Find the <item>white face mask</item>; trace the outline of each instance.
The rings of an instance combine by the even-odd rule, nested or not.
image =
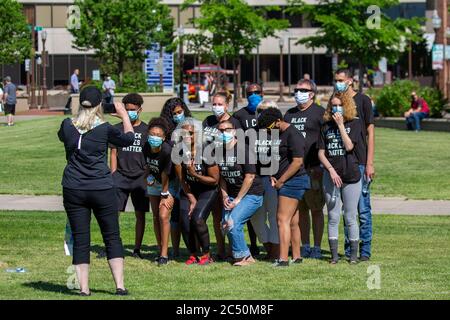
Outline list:
[[[224,106],[220,106],[216,105],[217,106],[213,106],[212,110],[215,116],[217,117],[221,117],[225,112],[225,108]]]
[[[309,92],[304,93],[300,92],[296,92],[295,97],[295,101],[296,99],[297,104],[302,105],[306,104],[310,99]]]

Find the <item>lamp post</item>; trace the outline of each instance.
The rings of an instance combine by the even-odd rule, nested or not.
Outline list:
[[[42,89],[43,99],[41,108],[44,109],[48,109],[47,88],[47,60],[46,44],[47,38],[47,32],[48,31],[44,30],[41,35],[43,46],[42,56],[43,62],[42,60],[43,74],[43,80]]]
[[[184,75],[184,50],[183,45],[184,47],[183,41],[184,31],[185,31],[182,25],[181,24],[177,31],[179,39],[180,39],[179,50],[179,57],[180,75],[179,73],[180,79],[180,97],[184,102],[184,83],[183,79]]]
[[[288,40],[288,79],[289,93],[291,93],[292,76],[291,67],[291,42],[292,40],[296,40],[297,39],[293,37],[289,37]]]
[[[280,85],[279,83],[280,89],[280,94],[278,102],[285,102],[284,97],[284,85],[283,78],[284,80],[283,63],[283,53],[284,41],[283,37],[281,37],[279,38],[280,56]]]
[[[36,38],[35,27],[33,24],[31,27],[32,36],[32,40],[31,61],[31,75],[30,73],[31,81],[31,98],[30,109],[37,109],[38,107],[36,101],[36,91],[35,93],[36,87],[36,60],[35,62],[36,57],[35,56],[36,52],[35,48]]]
[[[433,12],[432,21],[432,25],[435,32],[435,37],[434,44],[438,44],[438,38],[437,40],[438,30],[441,28],[442,20],[439,16],[437,10],[434,10]],[[438,84],[437,85],[438,88],[439,86],[437,77],[438,73],[437,70],[433,70],[434,74],[434,85]]]
[[[36,77],[37,81],[37,85],[38,93],[37,101],[38,107],[41,103],[41,85],[40,80],[41,82],[40,75],[40,68],[42,64],[42,59],[39,55],[36,59],[37,69]]]

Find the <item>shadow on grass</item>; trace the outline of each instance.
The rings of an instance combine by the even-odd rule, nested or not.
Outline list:
[[[79,294],[77,290],[73,290],[69,289],[64,285],[47,282],[41,281],[37,281],[39,282],[31,282],[23,284],[21,285],[36,290],[54,293],[58,293],[73,296],[79,296]],[[91,289],[90,292],[95,293],[114,294],[114,292],[111,292],[103,290],[99,290]]]

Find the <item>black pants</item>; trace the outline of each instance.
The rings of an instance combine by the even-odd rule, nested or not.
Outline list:
[[[190,202],[184,192],[181,192],[180,203],[180,212],[181,216],[183,237],[188,240],[188,249],[192,255],[197,251],[196,243],[196,239],[198,240],[204,254],[210,252],[210,240],[208,228],[206,222],[213,205],[217,200],[218,190],[214,189],[196,194],[194,194],[197,200],[197,204],[191,216],[189,216],[189,212]]]
[[[124,256],[122,241],[120,237],[118,209],[117,205],[115,189],[96,191],[85,191],[63,188],[63,196],[64,206],[68,216],[74,240],[73,253],[73,265],[90,263],[90,232],[91,212],[92,210],[99,224],[106,250],[108,260],[116,258],[123,258]]]

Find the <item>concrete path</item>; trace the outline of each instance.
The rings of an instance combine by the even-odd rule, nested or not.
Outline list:
[[[450,201],[414,200],[408,200],[401,198],[386,198],[374,197],[372,200],[372,205],[374,214],[412,215],[446,215],[450,216]],[[64,211],[61,197],[57,196],[22,196],[0,195],[0,210],[33,211]],[[131,212],[133,209],[131,205],[131,201],[128,202],[127,211]]]

